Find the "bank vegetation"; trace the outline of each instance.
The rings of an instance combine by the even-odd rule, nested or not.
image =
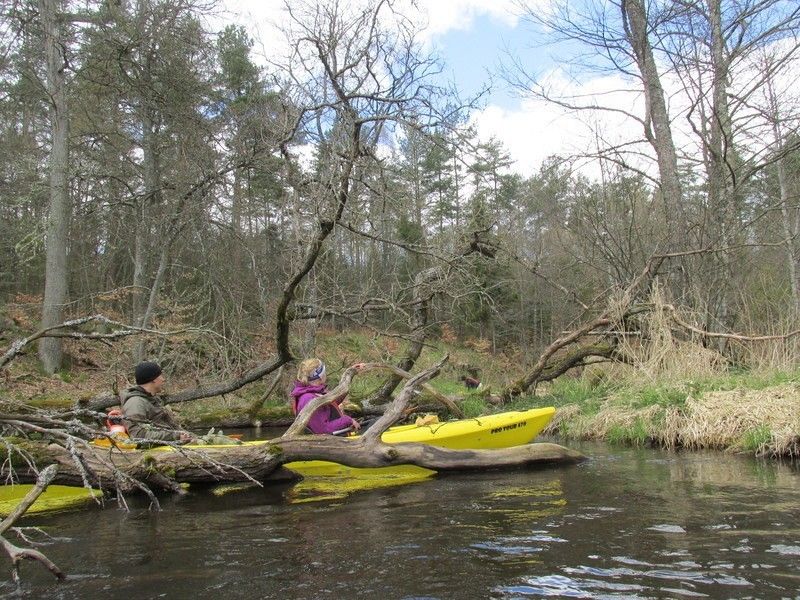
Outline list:
[[[227,415],[231,402],[248,402],[242,422],[261,421],[272,407],[280,414],[284,386],[298,358],[320,353],[341,375],[348,364],[365,360],[363,346],[348,345],[366,334],[387,371],[364,380],[358,409],[384,413],[408,374],[420,375],[439,362],[449,346],[470,346],[481,358],[453,363],[453,378],[477,375],[486,387],[477,393],[451,390],[464,411],[504,410],[527,402],[562,405],[556,429],[566,435],[658,443],[668,447],[740,447],[764,454],[795,454],[794,394],[800,309],[800,104],[797,92],[800,7],[786,0],[681,2],[553,2],[549,11],[525,0],[515,3],[532,35],[545,36],[574,80],[611,74],[628,99],[623,110],[605,94],[570,93],[517,60],[505,64],[501,77],[527,98],[548,103],[588,124],[588,144],[571,155],[552,156],[523,176],[500,141],[480,138],[470,124],[481,98],[466,98],[441,76],[444,66],[423,42],[420,15],[387,0],[350,4],[328,0],[289,2],[282,22],[283,49],[257,62],[254,42],[241,27],[211,28],[213,2],[0,1],[4,50],[0,64],[0,361],[3,440],[13,454],[34,436],[46,436],[75,458],[73,439],[95,433],[138,359],[158,359],[173,380],[169,403],[187,416],[198,405]],[[760,395],[715,388],[714,381],[781,380],[784,384]],[[564,400],[586,389],[578,403]]]

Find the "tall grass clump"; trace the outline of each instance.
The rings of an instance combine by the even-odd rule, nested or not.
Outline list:
[[[745,452],[752,453],[758,455],[762,455],[766,453],[773,439],[772,431],[768,425],[763,424],[747,430],[742,435],[736,446]]]
[[[691,448],[705,448],[728,449],[772,456],[798,456],[800,452],[800,398],[797,387],[793,385],[765,390],[739,390],[708,393],[701,399],[688,402],[680,437],[681,446]]]
[[[684,406],[691,393],[685,385],[680,383],[670,384],[659,382],[654,384],[636,385],[629,385],[620,389],[618,393],[612,398],[612,403],[632,408],[645,408],[651,406],[668,407],[672,406],[679,407]]]
[[[489,413],[485,400],[479,396],[473,395],[466,397],[460,405],[465,418],[474,418]]]
[[[575,404],[581,406],[586,412],[596,412],[604,401],[618,389],[618,385],[603,375],[598,376],[590,375],[576,379],[563,378],[554,381],[538,403],[552,405],[558,407]]]
[[[645,446],[650,440],[649,429],[645,420],[640,417],[635,417],[633,422],[627,425],[612,425],[608,428],[606,436],[607,441],[613,444],[621,444],[639,447]]]
[[[640,384],[646,383],[678,382],[696,379],[703,379],[719,375],[727,369],[728,362],[719,352],[703,346],[703,341],[690,331],[685,339],[675,338],[672,316],[675,309],[665,301],[661,287],[654,286],[650,298],[651,309],[639,317],[638,325],[642,336],[624,336],[620,344],[620,350],[628,359],[632,368],[627,371],[627,380]],[[692,315],[681,315],[682,319],[692,321]]]

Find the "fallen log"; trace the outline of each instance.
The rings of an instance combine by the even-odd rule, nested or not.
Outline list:
[[[298,436],[294,438],[275,440],[276,445],[281,449],[286,462],[310,460],[327,460],[353,467],[384,467],[404,465],[413,465],[441,472],[515,468],[553,464],[573,464],[583,461],[586,457],[581,453],[553,443],[537,443],[501,449],[485,450],[456,450],[418,443],[385,444],[360,438],[349,439],[330,436]]]
[[[57,467],[52,465],[40,472],[36,478],[36,484],[18,504],[14,510],[0,523],[0,546],[12,561],[12,580],[19,585],[20,581],[19,569],[21,561],[26,560],[38,561],[58,579],[62,580],[66,578],[65,574],[52,561],[39,551],[31,548],[21,548],[7,540],[4,535],[48,487],[56,475]]]
[[[501,469],[560,464],[573,464],[585,459],[582,454],[559,445],[550,443],[537,443],[497,450],[452,450],[419,443],[386,444],[361,438],[303,435],[269,441],[262,444],[201,448],[167,448],[128,451],[83,448],[70,452],[62,446],[53,444],[47,447],[47,453],[52,463],[58,465],[58,472],[52,483],[81,486],[87,481],[94,487],[106,490],[118,490],[128,493],[138,491],[137,481],[152,488],[174,491],[178,483],[205,484],[288,481],[299,477],[281,466],[292,461],[326,460],[354,467],[387,467],[403,465],[414,465],[442,472]],[[20,482],[30,482],[36,479],[35,471],[18,468],[16,474]]]

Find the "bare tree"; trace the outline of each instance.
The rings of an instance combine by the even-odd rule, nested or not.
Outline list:
[[[69,119],[67,99],[67,69],[69,59],[66,53],[69,46],[64,28],[63,3],[59,0],[40,0],[39,7],[47,57],[46,84],[50,107],[51,148],[49,161],[50,181],[49,209],[47,221],[45,287],[42,317],[42,326],[47,328],[63,321],[63,311],[67,296],[67,267],[68,235],[71,210],[68,182],[69,176]],[[39,353],[45,372],[52,374],[61,367],[62,355],[60,340],[47,337],[40,342]]]

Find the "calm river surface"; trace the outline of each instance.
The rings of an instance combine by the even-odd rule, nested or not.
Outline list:
[[[35,563],[23,565],[23,598],[222,598],[339,598],[440,599],[564,597],[577,598],[800,598],[800,471],[797,464],[768,462],[716,453],[674,453],[591,444],[571,444],[592,458],[580,466],[473,475],[453,475],[402,486],[357,492],[347,498],[297,502],[308,497],[287,486],[231,492],[220,496],[202,490],[180,499],[164,498],[162,512],[150,512],[144,500],[134,500],[129,513],[117,509],[115,504],[29,519],[23,524],[40,526],[58,538],[43,549],[71,578],[59,585]],[[7,580],[0,585],[1,597],[12,597],[15,588]]]

